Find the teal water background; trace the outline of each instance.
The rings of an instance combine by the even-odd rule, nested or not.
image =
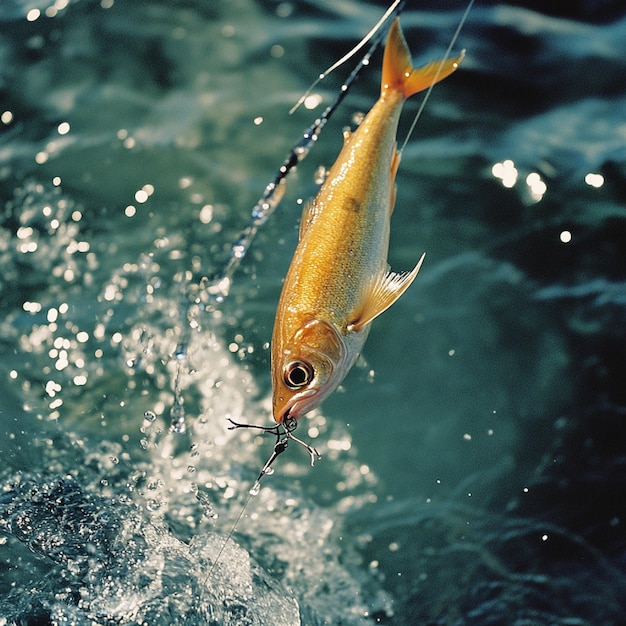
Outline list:
[[[379,89],[380,54],[374,58],[288,184],[284,199],[256,237],[223,301],[208,292],[203,278],[218,274],[260,194],[300,135],[333,97],[349,70],[339,69],[315,89],[320,105],[287,113],[314,78],[355,44],[381,16],[386,4],[361,1],[3,1],[0,5],[0,453],[0,624],[620,624],[626,611],[625,442],[626,178],[626,13],[619,2],[537,3],[476,2],[456,47],[468,49],[461,70],[437,87],[402,157],[389,262],[395,270],[410,269],[425,250],[425,264],[410,291],[375,323],[361,361],[334,395],[300,425],[297,434],[317,447],[323,458],[311,469],[307,453],[291,445],[249,504],[216,568],[209,570],[274,443],[249,431],[227,431],[228,419],[270,425],[269,343],[278,293],[297,238],[301,203],[315,194],[318,168],[331,166],[341,146],[341,130],[374,103]],[[465,8],[461,3],[409,3],[401,19],[416,65],[442,56]],[[420,103],[417,97],[406,106],[399,135],[403,138]],[[172,417],[184,417],[185,433],[170,432]]]

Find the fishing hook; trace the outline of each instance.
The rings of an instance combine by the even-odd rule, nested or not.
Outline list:
[[[257,480],[260,480],[267,472],[277,457],[287,449],[288,441],[292,440],[300,445],[309,453],[311,461],[311,466],[314,466],[315,458],[320,459],[321,456],[315,447],[308,444],[294,435],[293,432],[297,427],[298,423],[295,418],[287,418],[283,422],[271,427],[235,422],[232,418],[227,419],[233,425],[227,428],[233,430],[240,428],[251,428],[259,430],[264,433],[276,436],[276,441],[273,453],[263,467]]]

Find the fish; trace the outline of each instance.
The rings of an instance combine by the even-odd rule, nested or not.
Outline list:
[[[363,348],[373,320],[391,306],[406,290],[417,276],[424,259],[424,253],[411,271],[398,273],[390,270],[387,260],[391,220],[396,196],[395,178],[401,158],[396,139],[401,110],[406,99],[450,75],[460,64],[463,56],[433,62],[417,69],[413,67],[410,52],[397,17],[390,27],[383,55],[380,97],[355,130],[344,132],[344,145],[314,199],[306,205],[301,219],[298,242],[283,284],[277,307],[271,345],[272,411],[275,423],[294,429],[298,419],[315,408],[336,389],[356,361]]]

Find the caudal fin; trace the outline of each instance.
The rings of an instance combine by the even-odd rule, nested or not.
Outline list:
[[[400,26],[399,20],[397,17],[391,26],[384,52],[381,92],[392,90],[401,92],[405,98],[425,89],[445,78],[457,69],[464,55],[463,53],[455,58],[442,61],[436,61],[419,68],[413,68],[410,52]]]

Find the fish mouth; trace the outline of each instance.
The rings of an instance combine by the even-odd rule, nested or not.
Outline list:
[[[308,399],[318,394],[318,389],[307,389],[295,395],[291,398],[274,418],[277,423],[282,423],[289,419],[297,419],[314,407],[309,407]]]

